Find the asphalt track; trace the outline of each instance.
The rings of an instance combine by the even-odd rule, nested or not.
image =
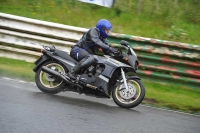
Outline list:
[[[124,109],[117,106],[112,100],[106,99],[96,98],[69,92],[63,92],[56,95],[50,95],[40,92],[34,83],[31,83],[20,81],[4,78],[0,78],[0,133],[200,133],[200,116],[161,109],[140,105],[132,109]]]

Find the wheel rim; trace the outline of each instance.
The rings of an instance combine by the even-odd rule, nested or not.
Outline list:
[[[57,87],[62,84],[63,80],[59,79],[59,78],[54,76],[42,71],[41,70],[39,75],[40,77],[40,81],[42,85],[48,88],[53,88]],[[64,72],[65,74],[65,69],[59,64],[55,63],[51,63],[45,66],[55,71],[60,72]]]
[[[124,84],[124,83],[119,84],[116,89],[115,94],[117,99],[121,102],[125,104],[130,104],[136,101],[140,96],[141,92],[141,88],[139,84],[134,80],[127,80],[127,82],[128,90],[125,89]]]

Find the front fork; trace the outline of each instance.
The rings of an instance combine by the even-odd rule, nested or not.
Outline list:
[[[126,80],[127,80],[125,74],[125,73],[121,67],[121,76],[122,74],[124,85],[127,92],[128,90],[128,88]]]

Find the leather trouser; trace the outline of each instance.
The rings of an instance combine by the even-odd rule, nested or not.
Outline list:
[[[94,56],[86,51],[86,50],[79,47],[73,47],[73,48],[70,53],[71,57],[72,57],[76,60],[80,62],[79,63],[73,67],[72,66],[71,72],[73,72],[75,74],[79,73],[81,69],[86,68],[93,64],[95,61],[95,60]]]

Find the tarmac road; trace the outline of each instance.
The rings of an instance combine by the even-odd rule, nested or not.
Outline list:
[[[20,81],[12,80],[5,78],[0,78],[0,133],[200,133],[200,116],[159,109],[146,106],[140,105],[132,109],[124,109],[117,106],[112,100],[106,99],[96,98],[69,92],[63,92],[56,95],[50,95],[42,93],[36,86],[34,83],[29,83]]]

